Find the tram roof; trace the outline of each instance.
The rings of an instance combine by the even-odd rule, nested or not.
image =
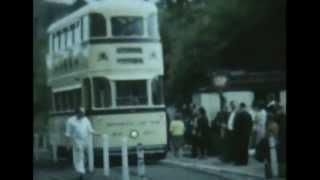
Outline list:
[[[90,3],[76,11],[65,17],[57,21],[50,25],[48,29],[48,33],[54,32],[56,30],[62,26],[64,26],[68,24],[73,20],[82,16],[90,13],[91,12],[96,12],[100,10],[105,10],[103,11],[111,10],[115,11],[129,9],[135,9],[139,10],[139,12],[143,11],[150,12],[154,11],[154,12],[158,11],[154,3],[141,0],[134,0],[136,1],[128,0],[105,0],[103,1],[99,1]]]

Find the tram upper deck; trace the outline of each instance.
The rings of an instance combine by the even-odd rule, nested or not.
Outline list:
[[[103,74],[105,75],[128,74],[137,71],[147,74],[153,73],[156,74],[163,74],[163,64],[162,49],[160,40],[157,16],[157,8],[153,3],[141,1],[118,0],[120,1],[105,1],[93,3],[86,6],[51,25],[48,30],[49,36],[49,52],[47,56],[47,62],[49,81],[53,81],[71,74],[82,73],[97,75]]]

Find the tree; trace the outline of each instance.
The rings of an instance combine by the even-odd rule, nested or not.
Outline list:
[[[182,5],[184,1],[177,1],[176,8],[172,8],[166,11],[161,13],[161,33],[163,40],[163,44],[165,56],[165,62],[169,64],[169,70],[166,71],[168,78],[167,86],[169,94],[169,98],[177,99],[186,99],[182,97],[190,97],[194,90],[206,84],[210,84],[210,76],[207,75],[212,71],[223,68],[225,56],[224,50],[231,45],[234,40],[240,37],[267,16],[272,13],[285,3],[285,0],[246,0],[248,1],[234,0],[225,1],[217,0],[204,1],[191,3],[186,6]]]

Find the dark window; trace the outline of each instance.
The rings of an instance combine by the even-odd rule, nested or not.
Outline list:
[[[83,80],[83,86],[84,94],[83,92],[84,107],[87,109],[91,109],[91,82],[89,78],[87,78]]]
[[[64,37],[64,45],[65,43],[64,47],[67,48],[68,36],[68,30],[66,27],[63,31]]]
[[[113,36],[139,36],[143,35],[143,18],[141,17],[113,17],[111,18],[112,28],[112,32]]]
[[[69,101],[68,98],[68,93],[66,92],[61,92],[62,94],[62,111],[67,111],[69,107],[68,106]]]
[[[133,81],[120,81],[116,82],[116,84],[117,98],[116,96],[117,105],[121,106],[138,105],[146,105],[147,103],[147,90],[146,81],[144,80],[137,80]]]
[[[106,21],[103,15],[95,13],[91,13],[93,14],[90,14],[90,37],[102,37],[106,36],[107,32],[106,25]]]
[[[62,111],[62,97],[60,92],[56,92],[58,93],[54,93],[55,108],[55,109],[57,112]]]
[[[54,51],[55,46],[54,48],[55,42],[55,34],[50,35],[52,36],[51,41],[52,39],[51,44],[51,52],[55,52]]]
[[[94,106],[97,108],[109,107],[111,104],[111,90],[109,81],[105,78],[95,78],[93,79],[94,93]]]
[[[76,108],[81,106],[81,89],[75,89],[73,90],[72,90],[69,92],[70,96],[70,109],[73,110]]]
[[[75,104],[74,108],[80,107],[81,105],[82,100],[81,95],[81,89],[76,89],[78,90],[74,90],[75,102],[75,103],[74,106]]]
[[[80,38],[82,42],[84,39],[84,31],[83,33],[84,29],[84,19],[85,18],[81,17],[80,26]]]
[[[61,32],[59,32],[57,33],[58,41],[58,49],[61,49]]]
[[[155,78],[152,81],[152,94],[153,104],[155,105],[159,105],[164,104],[163,86],[163,77],[161,76],[159,76]]]
[[[54,99],[54,95],[51,87],[49,87],[49,92],[50,96],[48,97],[49,101],[48,99],[50,106],[50,112],[54,112],[55,111],[55,107],[54,103],[55,105]]]
[[[71,36],[72,38],[71,43],[72,45],[75,44],[75,25],[71,25]]]

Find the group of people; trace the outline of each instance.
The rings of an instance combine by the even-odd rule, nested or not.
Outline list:
[[[209,122],[206,113],[205,109],[202,107],[196,108],[196,106],[192,104],[190,106],[190,111],[185,104],[182,112],[176,112],[174,119],[170,123],[170,127],[169,129],[172,140],[173,149],[175,156],[179,156],[179,152],[185,143],[192,145],[192,157],[199,155],[200,158],[204,158],[207,151],[208,140],[209,130]]]
[[[236,102],[232,101],[229,104],[229,108],[224,105],[210,124],[205,109],[202,107],[197,107],[193,103],[189,107],[185,105],[177,112],[175,117],[170,124],[170,131],[172,139],[173,147],[176,156],[178,156],[181,148],[185,144],[191,145],[192,149],[192,157],[204,158],[213,148],[222,161],[227,162],[232,162],[236,165],[248,165],[248,155],[249,149],[256,149],[256,157],[259,161],[263,161],[268,158],[266,152],[267,147],[263,144],[271,134],[277,138],[279,161],[285,161],[285,149],[285,126],[286,118],[282,107],[271,97],[267,105],[260,101],[254,104],[252,108],[242,102],[237,106]]]

